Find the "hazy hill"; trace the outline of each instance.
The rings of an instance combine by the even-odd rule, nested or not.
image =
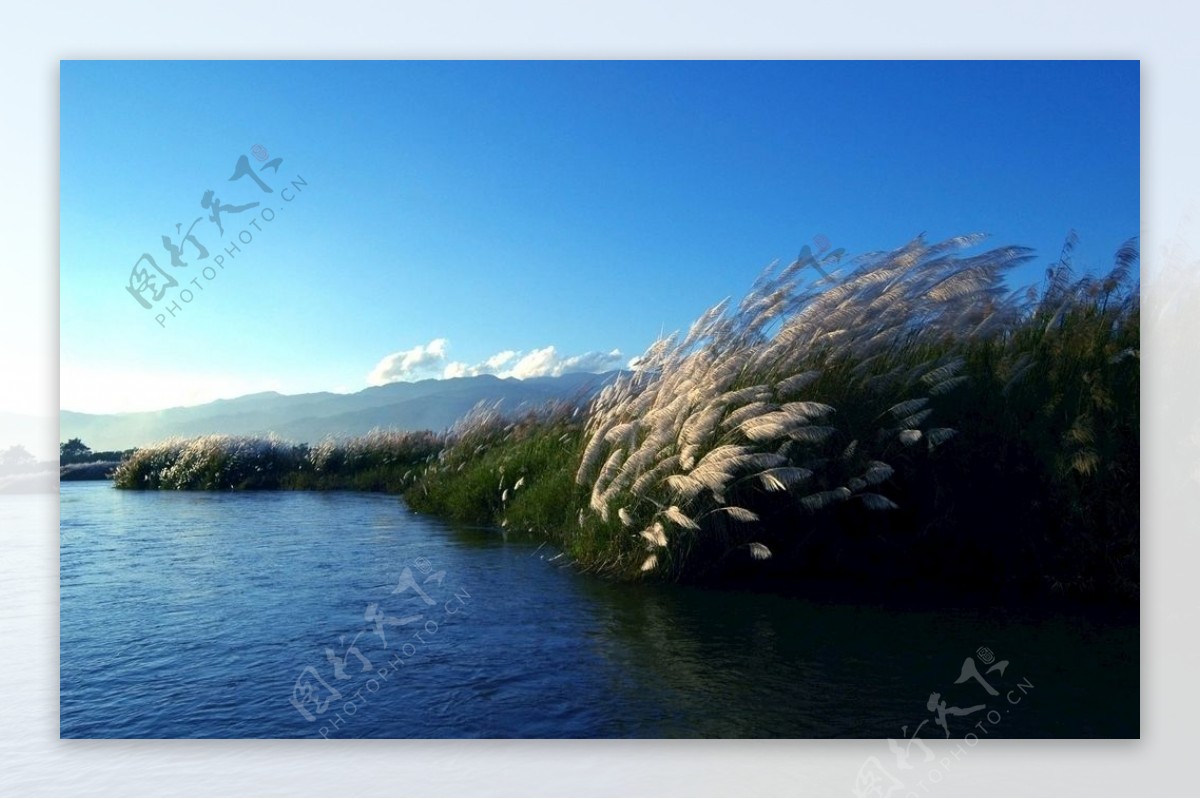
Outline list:
[[[39,417],[0,411],[0,450],[16,445],[22,446],[38,460],[58,460],[58,445],[56,425],[52,416]]]
[[[60,439],[79,437],[94,450],[123,450],[177,435],[186,437],[216,433],[248,435],[273,433],[292,441],[313,443],[326,436],[362,435],[377,427],[441,430],[451,425],[478,402],[503,400],[502,407],[510,410],[551,399],[567,399],[591,393],[614,374],[579,373],[547,378],[503,379],[491,375],[393,384],[365,389],[353,394],[316,393],[293,395],[265,392],[188,407],[178,407],[158,411],[115,414],[88,414],[62,410]]]

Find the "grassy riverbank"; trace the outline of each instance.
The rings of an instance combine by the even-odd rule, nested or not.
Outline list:
[[[1138,594],[1139,444],[1139,321],[1133,245],[1122,249],[1110,274],[1073,280],[1066,260],[1050,271],[1042,291],[1006,292],[1000,277],[1028,254],[1015,248],[958,258],[959,241],[932,246],[921,243],[865,261],[834,285],[802,286],[798,265],[764,275],[737,308],[719,305],[700,318],[686,336],[656,343],[635,372],[610,385],[582,416],[559,409],[513,422],[487,412],[467,421],[409,495],[412,506],[458,519],[533,530],[559,543],[581,567],[632,579],[640,574],[690,581],[835,581],[931,592],[1069,596],[1132,601]]]
[[[478,409],[447,434],[391,433],[310,448],[267,439],[211,438],[170,442],[137,452],[118,469],[116,484],[128,488],[351,488],[403,491],[412,508],[456,520],[532,532],[560,546],[576,567],[621,578],[793,585],[828,582],[914,591],[1137,601],[1139,571],[1139,320],[1135,244],[1122,249],[1110,274],[1074,279],[1067,251],[1038,290],[1010,291],[1002,277],[1030,254],[1016,247],[966,255],[973,238],[932,244],[918,240],[895,252],[867,256],[840,270],[834,259],[804,258],[785,268],[766,271],[739,305],[719,304],[701,316],[686,334],[657,342],[637,363],[585,406],[559,404],[511,416],[492,408]]]

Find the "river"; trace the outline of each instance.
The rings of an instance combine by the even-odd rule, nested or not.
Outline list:
[[[411,511],[395,496],[347,492],[130,492],[97,481],[61,485],[60,733],[63,738],[166,738],[849,737],[902,739],[920,729],[920,737],[1138,737],[1138,630],[1136,620],[1079,611],[1036,614],[1009,608],[896,609],[672,586],[614,584],[574,571],[553,548],[492,529],[462,529]]]

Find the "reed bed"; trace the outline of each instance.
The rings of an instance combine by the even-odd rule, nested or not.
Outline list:
[[[1138,307],[1136,242],[1123,246],[1106,276],[1073,276],[1069,242],[1041,288],[1011,290],[1004,277],[1033,254],[1013,246],[971,254],[979,236],[930,244],[920,238],[893,252],[871,254],[846,263],[805,253],[791,265],[766,269],[739,303],[722,302],[702,314],[685,334],[662,338],[586,407],[509,420],[492,407],[469,419],[409,496],[413,505],[464,520],[532,529],[559,543],[576,566],[620,577],[699,581],[848,581],[911,590],[1136,598],[1138,573]],[[519,496],[514,475],[545,490]]]
[[[560,546],[564,564],[618,578],[806,586],[829,583],[893,592],[1077,597],[1130,603],[1139,595],[1139,317],[1136,239],[1121,248],[1106,275],[1074,275],[1071,238],[1039,287],[1012,289],[1004,278],[1033,254],[1016,246],[977,251],[982,238],[969,235],[931,244],[919,238],[896,250],[844,261],[840,252],[818,258],[806,250],[791,264],[766,268],[739,303],[722,302],[703,313],[686,332],[664,337],[592,398],[505,413],[498,405],[481,405],[445,434],[378,431],[361,439],[295,446],[275,439],[219,436],[165,442],[133,453],[116,472],[116,485],[129,488],[356,488],[402,491],[411,507],[459,521],[533,534]]]
[[[291,489],[346,489],[400,492],[413,482],[421,465],[440,450],[440,438],[429,432],[376,430],[363,437],[324,440],[313,446],[289,443],[273,436],[212,435],[189,439],[174,438],[133,451],[116,469],[113,481],[118,488],[137,489],[218,490]]]
[[[574,402],[552,402],[543,406],[504,413],[498,404],[481,403],[446,434],[442,451],[427,465],[405,497],[412,508],[468,523],[493,524],[506,530],[534,533],[553,540],[561,540],[566,522],[583,494],[572,481],[583,437],[585,405]]]

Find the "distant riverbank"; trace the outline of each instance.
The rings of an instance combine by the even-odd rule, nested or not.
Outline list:
[[[119,461],[102,461],[92,463],[70,464],[60,467],[60,480],[64,481],[85,480],[111,480],[120,463]]]

